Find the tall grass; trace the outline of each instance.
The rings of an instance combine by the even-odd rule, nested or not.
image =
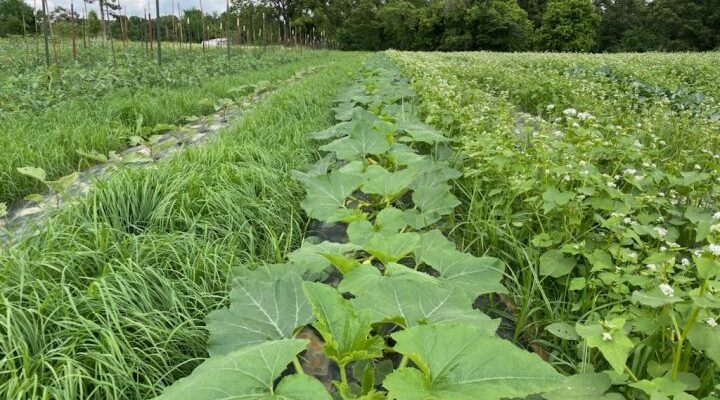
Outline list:
[[[167,73],[166,82],[144,85],[142,79],[129,87],[113,88],[114,83],[102,80],[95,83],[102,88],[110,84],[100,97],[74,94],[69,87],[67,97],[50,106],[41,108],[42,112],[31,109],[10,112],[4,115],[0,106],[0,129],[3,139],[0,149],[0,202],[10,203],[40,188],[37,181],[17,173],[16,168],[26,166],[43,167],[52,179],[70,173],[81,160],[75,150],[107,152],[127,147],[127,138],[135,133],[138,123],[151,127],[161,123],[176,123],[187,115],[211,113],[214,109],[201,99],[208,99],[211,103],[223,97],[230,97],[232,89],[261,80],[274,80],[287,78],[298,70],[316,64],[327,52],[305,52],[302,57],[296,54],[287,57],[284,52],[269,52],[257,54],[258,60],[251,54],[245,55],[251,62],[238,58],[237,62],[248,67],[240,69],[242,73],[232,70],[227,73],[217,73],[210,71],[201,80],[199,71],[188,75],[186,80],[181,73],[158,72],[159,77]],[[72,86],[76,80],[82,80],[82,76],[73,76],[59,86]],[[28,85],[32,84],[31,77],[22,77],[18,80],[26,80]],[[45,96],[35,94],[33,98],[42,100]],[[0,101],[2,97],[3,84],[0,80]],[[77,66],[78,75],[84,67]],[[138,71],[139,75],[149,71]]]
[[[122,171],[98,185],[78,207],[64,210],[49,222],[47,228],[0,255],[0,398],[81,399],[144,399],[158,394],[164,386],[189,373],[206,354],[203,316],[224,302],[232,271],[262,261],[277,261],[300,240],[304,225],[298,206],[301,190],[291,178],[291,170],[304,168],[315,157],[305,133],[330,125],[329,109],[338,89],[347,83],[361,56],[339,53],[328,56],[320,72],[277,92],[206,147],[186,151],[152,169]]]

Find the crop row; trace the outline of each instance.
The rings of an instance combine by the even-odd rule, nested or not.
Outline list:
[[[5,93],[23,110],[0,114],[0,129],[3,133],[4,144],[0,150],[0,202],[11,203],[41,188],[36,181],[17,173],[16,168],[30,166],[42,168],[47,172],[49,179],[55,179],[77,170],[86,161],[77,151],[107,153],[112,150],[121,150],[127,147],[131,136],[149,137],[156,125],[176,124],[191,116],[212,113],[217,102],[224,98],[236,99],[242,96],[244,86],[258,81],[285,79],[297,70],[318,64],[321,54],[308,52],[301,56],[284,52],[270,51],[256,54],[250,53],[235,58],[233,68],[215,70],[211,68],[184,66],[184,62],[170,63],[163,74],[153,65],[140,65],[136,68],[127,67],[128,78],[114,74],[111,66],[76,66],[63,72],[59,79],[53,75],[13,76],[0,78],[0,93]],[[20,100],[22,96],[2,86],[14,79],[33,98],[55,98],[43,94],[33,87],[51,87],[62,95],[62,99],[52,100],[53,105],[38,105],[44,112],[40,113]],[[148,82],[143,75],[157,76],[157,82]],[[118,79],[130,79],[134,82],[126,87]],[[215,56],[212,61],[224,62],[223,57]],[[102,71],[103,78],[92,77]],[[85,90],[85,86],[92,86],[91,90]]]
[[[236,280],[229,308],[213,312],[207,317],[210,357],[187,378],[170,387],[159,399],[281,396],[296,399],[420,399],[495,399],[521,397],[543,392],[552,399],[567,396],[567,387],[559,387],[564,378],[540,358],[494,335],[500,323],[472,307],[478,295],[507,292],[501,283],[504,267],[498,259],[461,252],[442,232],[452,227],[449,217],[459,203],[451,191],[450,181],[460,175],[448,165],[454,154],[443,134],[420,121],[413,91],[394,65],[382,56],[367,61],[356,84],[340,96],[334,111],[338,124],[310,136],[325,143],[320,148],[326,155],[307,172],[296,174],[308,193],[302,205],[308,216],[321,222],[320,233],[335,232],[334,241],[309,238],[286,262],[243,271]]]
[[[637,107],[638,94],[627,81],[594,74],[574,75],[570,56],[533,56],[521,62],[517,56],[483,54],[459,55],[392,53],[392,57],[412,79],[430,123],[452,133],[464,158],[461,167],[464,177],[457,186],[464,207],[457,235],[477,250],[503,259],[510,267],[505,281],[517,306],[515,340],[530,340],[544,349],[546,358],[564,372],[601,380],[628,399],[716,399],[720,358],[720,328],[716,327],[720,306],[720,214],[717,203],[720,192],[720,158],[713,132],[717,132],[717,104],[711,96],[702,100],[698,108],[678,107],[673,97],[661,93]],[[566,58],[567,70],[543,63],[547,57]],[[601,70],[603,57],[596,57],[594,70]],[[677,93],[692,92],[680,86]]]

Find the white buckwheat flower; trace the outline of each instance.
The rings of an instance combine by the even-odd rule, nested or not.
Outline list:
[[[613,339],[611,334],[608,332],[603,332],[602,336],[602,340],[605,341],[611,341]]]
[[[653,229],[657,234],[658,236],[663,237],[667,235],[668,231],[662,227],[656,226],[657,227],[653,227]]]
[[[635,140],[634,145],[635,147],[639,149],[643,147],[643,145],[637,140]]]
[[[704,322],[707,322],[705,323],[711,327],[717,327],[718,324],[715,318],[709,318]]]
[[[720,245],[716,244],[710,244],[708,247],[708,249],[712,254],[716,256],[720,256]]]
[[[567,115],[568,116],[573,116],[577,115],[577,110],[573,108],[569,108],[564,110],[563,109],[563,114]]]
[[[611,188],[616,188],[617,186],[615,182],[611,181],[609,181],[608,183],[607,181],[607,186]]]
[[[627,168],[629,169],[625,169],[623,173],[626,175],[635,175],[636,173],[638,171],[632,168]]]
[[[663,252],[667,251],[667,247],[665,246],[661,246],[660,249],[661,252]]]
[[[698,170],[702,169],[700,165],[699,164],[695,164],[694,167],[694,169]]]
[[[627,217],[623,219],[623,222],[626,224],[630,224],[634,221],[631,218]]]
[[[666,283],[663,283],[659,285],[659,288],[664,295],[668,297],[673,297],[674,295],[674,289],[670,285]]]
[[[690,260],[687,258],[682,258],[681,261],[681,265],[686,267],[690,265]]]
[[[720,220],[720,211],[716,211],[713,215],[713,217],[711,217],[715,220]]]
[[[647,266],[646,266],[650,271],[655,272],[657,271],[657,268],[655,264],[647,264]]]

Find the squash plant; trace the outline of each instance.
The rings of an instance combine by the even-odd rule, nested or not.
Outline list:
[[[283,263],[240,272],[230,296],[230,307],[210,313],[207,319],[210,357],[189,376],[168,387],[158,399],[352,399],[506,399],[544,393],[557,395],[566,379],[540,357],[494,335],[500,322],[473,308],[473,302],[479,294],[506,292],[502,282],[504,265],[496,258],[478,257],[461,251],[441,232],[458,202],[450,190],[449,181],[460,174],[448,164],[452,156],[447,137],[419,120],[413,105],[414,93],[396,69],[383,57],[369,59],[356,84],[340,97],[334,111],[339,123],[325,131],[312,133],[311,137],[327,142],[320,148],[328,154],[306,172],[297,174],[308,192],[302,205],[309,217],[328,223],[341,223],[347,226],[347,239],[340,243],[308,240]],[[337,371],[329,387],[313,376],[308,366],[308,341],[300,338],[309,328],[322,338],[322,351]],[[602,396],[607,387],[597,386],[593,393]]]
[[[48,180],[47,175],[44,169],[37,167],[24,166],[16,169],[21,174],[28,176],[43,183],[55,197],[57,204],[60,205],[61,198],[78,178],[80,176],[77,172],[61,177],[56,180]],[[26,200],[38,202],[42,202],[46,199],[40,194],[31,194],[25,197]]]

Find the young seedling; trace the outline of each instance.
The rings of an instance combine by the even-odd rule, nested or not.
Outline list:
[[[198,117],[199,116],[191,115],[193,116],[189,116],[185,117],[185,121],[189,122],[190,123],[195,122],[199,122],[198,132],[200,133],[204,133],[208,131],[208,123],[207,118],[206,116],[202,116]]]
[[[129,154],[123,158],[123,163],[141,163],[152,162],[156,159],[156,155],[154,151],[154,146],[162,139],[162,135],[153,135],[147,140],[139,136],[135,135],[129,138],[129,142],[131,146],[139,146],[143,148],[139,151]]]
[[[22,174],[33,178],[42,182],[51,192],[55,196],[57,205],[60,205],[61,197],[65,194],[72,184],[76,181],[79,176],[77,172],[67,175],[56,180],[52,181],[46,179],[47,175],[45,171],[41,168],[33,167],[22,167],[17,169],[17,171]],[[45,199],[41,194],[32,194],[25,197],[26,200],[41,202]]]
[[[221,98],[223,99],[218,100],[218,102],[215,106],[215,110],[220,113],[221,121],[223,122],[227,122],[227,120],[226,116],[228,108],[233,104],[234,104],[233,100],[225,98]]]
[[[76,153],[81,157],[81,163],[84,159],[89,165],[91,161],[92,162],[101,163],[105,163],[108,161],[108,157],[94,150],[88,152],[76,149]],[[80,166],[79,164],[78,170]]]

